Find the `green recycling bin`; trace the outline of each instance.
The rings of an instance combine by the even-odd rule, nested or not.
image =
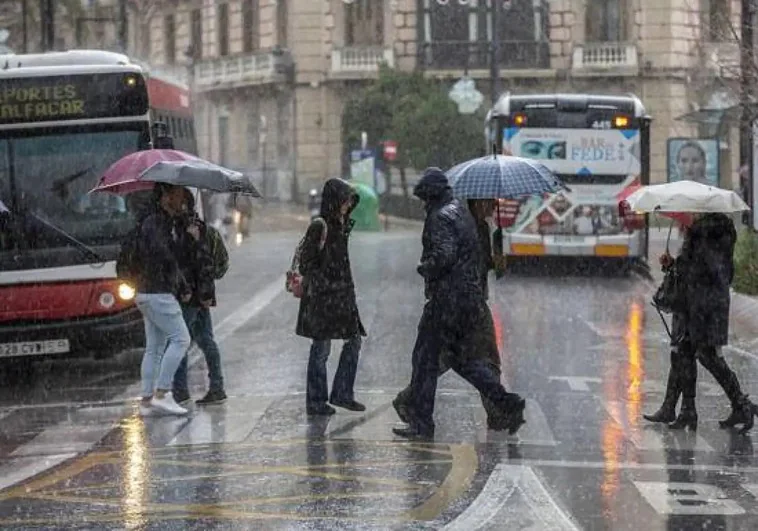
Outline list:
[[[379,197],[375,190],[370,186],[366,184],[358,182],[350,182],[351,186],[355,189],[360,199],[359,203],[352,212],[351,216],[355,223],[353,229],[369,231],[379,231],[382,227],[379,215]]]

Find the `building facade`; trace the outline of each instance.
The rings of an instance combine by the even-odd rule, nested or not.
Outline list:
[[[255,175],[268,197],[289,198],[302,195],[328,178],[341,175],[346,150],[341,141],[342,104],[357,87],[376,77],[381,62],[402,70],[419,70],[452,83],[466,73],[489,98],[489,53],[492,34],[492,0],[130,0],[129,47],[133,54],[156,66],[171,67],[192,85],[200,155]],[[503,16],[499,24],[501,87],[510,92],[581,92],[636,93],[652,118],[652,180],[660,183],[667,178],[667,139],[674,137],[718,138],[721,149],[721,185],[732,187],[736,179],[739,152],[737,130],[720,110],[736,103],[739,68],[739,0],[503,0]],[[85,22],[88,46],[115,36],[115,26],[103,36]],[[117,2],[93,2],[87,5],[107,12]]]

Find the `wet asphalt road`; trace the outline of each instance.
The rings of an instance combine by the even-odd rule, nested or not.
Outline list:
[[[131,353],[109,361],[68,360],[42,363],[26,374],[28,381],[8,379],[0,389],[0,488],[0,529],[530,529],[758,529],[758,462],[753,455],[753,438],[718,429],[717,420],[728,415],[728,404],[712,379],[701,372],[698,402],[700,422],[697,434],[677,433],[646,424],[640,415],[659,406],[669,357],[664,332],[647,302],[652,288],[640,279],[606,274],[559,275],[555,272],[520,270],[493,284],[491,302],[500,341],[504,384],[528,398],[527,423],[515,438],[488,431],[478,395],[456,375],[445,375],[438,388],[436,441],[432,444],[407,443],[392,436],[391,428],[399,424],[389,402],[410,378],[410,355],[424,290],[414,268],[419,255],[418,232],[408,230],[377,234],[356,233],[351,248],[362,316],[368,332],[361,357],[355,397],[369,406],[365,414],[340,411],[331,419],[309,419],[303,411],[308,342],[293,335],[297,304],[283,289],[283,274],[298,236],[295,231],[255,233],[234,251],[232,271],[219,285],[220,306],[214,316],[221,345],[229,400],[224,406],[194,408],[189,418],[140,418],[135,403],[139,356]],[[755,357],[748,348],[726,352],[747,391],[757,392]],[[200,398],[205,385],[202,361],[191,371],[193,395]],[[13,487],[14,481],[36,473],[34,478]],[[329,373],[336,368],[336,344]],[[743,348],[753,338],[738,338]]]

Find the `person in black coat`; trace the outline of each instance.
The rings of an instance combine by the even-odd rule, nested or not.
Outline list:
[[[711,213],[698,216],[686,231],[680,255],[675,260],[676,267],[682,272],[685,289],[686,311],[674,313],[672,327],[672,341],[671,364],[664,403],[656,413],[644,417],[651,422],[669,422],[672,429],[696,429],[698,419],[695,404],[698,360],[710,372],[730,399],[732,411],[729,417],[719,424],[723,427],[743,426],[743,432],[752,428],[756,408],[742,391],[739,380],[722,355],[721,348],[728,343],[730,299],[730,286],[734,276],[733,253],[737,235],[732,220],[724,214]],[[660,260],[665,270],[675,262],[665,254]],[[682,409],[677,417],[675,411],[680,394],[682,397]]]
[[[514,434],[523,422],[524,400],[515,395],[508,394],[502,386],[496,373],[472,346],[476,344],[479,327],[489,310],[481,286],[482,252],[474,218],[465,206],[454,198],[445,174],[439,168],[428,168],[414,190],[414,194],[425,203],[426,215],[422,237],[423,252],[417,270],[424,279],[426,301],[418,328],[418,333],[412,356],[411,401],[407,428],[397,428],[393,430],[396,435],[412,439],[431,439],[435,428],[433,418],[440,354],[444,351],[450,351],[449,363],[452,369],[473,385],[485,397],[498,405],[502,412],[509,432]]]
[[[468,207],[476,222],[481,250],[480,277],[480,284],[484,298],[488,300],[488,274],[495,266],[492,254],[492,245],[490,239],[490,228],[486,218],[491,214],[494,208],[494,200],[468,200]],[[478,333],[472,337],[472,345],[467,345],[462,350],[480,358],[486,361],[499,379],[501,372],[501,360],[491,312],[482,308],[481,317],[477,327]],[[482,395],[481,400],[487,415],[487,428],[499,431],[508,429],[499,406]],[[395,410],[402,421],[408,423],[411,417],[409,412],[412,395],[411,385],[400,391],[392,403]],[[451,365],[448,359],[451,353],[443,350],[440,361],[439,370],[439,377],[449,370]]]
[[[302,243],[299,268],[304,280],[304,291],[300,304],[296,328],[297,335],[312,339],[307,374],[306,407],[308,415],[331,415],[336,411],[327,404],[327,397],[332,405],[355,411],[365,411],[365,406],[354,400],[354,385],[362,339],[366,334],[359,315],[348,250],[348,240],[353,224],[350,214],[359,201],[359,197],[348,183],[341,179],[330,179],[324,185],[321,203],[321,216],[313,220],[307,230]],[[330,397],[328,397],[326,364],[331,349],[331,340],[345,340]]]

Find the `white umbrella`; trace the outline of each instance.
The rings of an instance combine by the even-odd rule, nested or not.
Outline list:
[[[669,183],[645,186],[637,190],[625,199],[630,210],[640,213],[665,212],[720,213],[727,213],[738,212],[750,209],[748,205],[733,191],[686,180]]]

